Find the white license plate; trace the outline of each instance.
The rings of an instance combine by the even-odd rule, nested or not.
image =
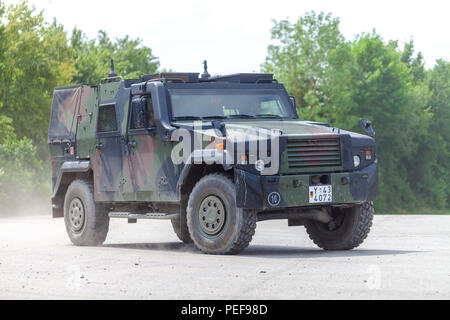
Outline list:
[[[330,185],[322,185],[318,186],[310,186],[309,189],[309,203],[323,203],[332,202],[332,186]]]

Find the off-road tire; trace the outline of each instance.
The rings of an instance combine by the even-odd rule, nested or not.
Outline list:
[[[93,185],[88,181],[77,179],[72,182],[69,186],[65,196],[64,207],[64,218],[67,232],[72,243],[78,246],[96,246],[100,245],[105,241],[109,228],[109,219],[107,207],[94,203],[94,198]],[[79,230],[74,230],[74,227],[70,220],[73,216],[71,213],[71,207],[74,203],[78,204],[81,203],[84,211],[84,218]]]
[[[180,213],[180,217],[177,219],[171,219],[172,226],[174,231],[177,236],[182,242],[187,243],[187,244],[192,243],[192,240],[188,230],[186,217],[186,213],[185,211]]]
[[[243,251],[250,243],[255,232],[256,226],[256,214],[236,207],[236,190],[235,186],[230,178],[222,174],[215,173],[207,175],[198,181],[194,187],[189,197],[187,212],[187,224],[190,235],[196,247],[203,252],[209,254],[237,254]],[[210,196],[217,197],[222,203],[225,212],[225,216],[222,228],[216,235],[211,236],[202,231],[200,224],[199,212],[201,204]]]
[[[360,245],[367,237],[372,225],[374,211],[373,202],[366,202],[360,205],[349,208],[343,209],[337,215],[341,214],[345,215],[341,225],[337,228],[333,230],[329,230],[327,224],[311,220],[306,223],[305,226],[311,240],[319,247],[326,250],[350,250]]]

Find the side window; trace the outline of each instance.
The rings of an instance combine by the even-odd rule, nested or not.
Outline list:
[[[131,105],[131,114],[130,129],[141,129],[145,128],[154,127],[155,125],[154,115],[152,102],[151,97],[137,97],[132,100]]]
[[[98,133],[113,132],[117,131],[117,124],[115,107],[114,103],[110,105],[99,105],[98,120],[97,131]]]

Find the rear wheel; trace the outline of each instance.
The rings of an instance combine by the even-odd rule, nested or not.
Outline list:
[[[100,245],[105,241],[109,227],[109,220],[108,213],[105,207],[94,202],[93,189],[92,184],[84,180],[74,180],[70,185],[65,196],[64,207],[64,218],[67,232],[72,243],[79,246],[95,246]]]
[[[331,215],[334,219],[328,223],[323,223],[311,220],[306,223],[305,226],[311,240],[322,249],[329,250],[349,250],[359,246],[367,237],[372,225],[373,215],[374,211],[373,202],[367,202],[363,204],[349,208],[333,208]]]
[[[184,209],[184,212],[181,212],[179,218],[171,220],[172,226],[175,233],[180,240],[185,243],[192,243],[192,239],[191,239],[187,225],[186,217],[186,213]]]
[[[187,212],[187,224],[190,235],[197,248],[206,253],[213,254],[236,254],[244,250],[249,244],[255,232],[256,224],[256,214],[236,207],[236,193],[235,186],[231,179],[221,174],[211,174],[204,177],[196,184],[191,193],[189,198]]]

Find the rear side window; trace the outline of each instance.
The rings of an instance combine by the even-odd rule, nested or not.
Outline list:
[[[101,105],[103,106],[99,106],[98,121],[97,132],[101,133],[108,132],[113,132],[118,130],[117,127],[116,113],[115,109],[115,105]]]

